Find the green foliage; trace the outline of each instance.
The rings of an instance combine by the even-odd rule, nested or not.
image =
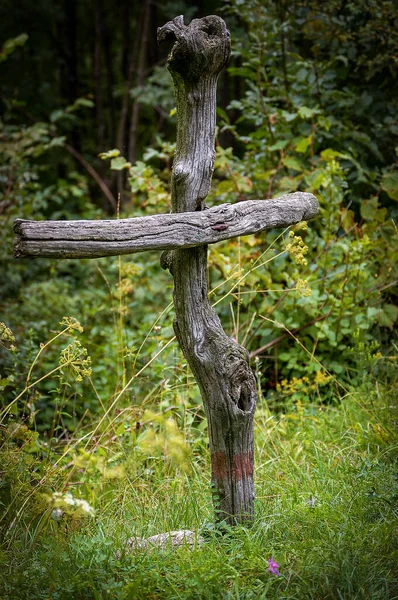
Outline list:
[[[2,433],[1,457],[5,476],[0,491],[1,507],[14,515],[14,520],[2,518],[3,532],[0,579],[2,592],[10,599],[69,598],[102,598],[113,599],[142,597],[171,598],[353,598],[394,598],[397,591],[396,569],[397,553],[394,535],[398,481],[396,475],[396,433],[390,427],[388,413],[396,399],[396,388],[377,388],[370,379],[370,390],[359,389],[338,407],[292,405],[286,413],[278,416],[270,411],[265,401],[260,403],[256,421],[257,491],[256,520],[252,527],[219,530],[208,525],[210,498],[208,476],[209,460],[204,449],[191,455],[189,476],[156,453],[133,452],[126,442],[127,424],[124,416],[125,432],[73,454],[76,441],[70,440],[70,453],[65,446],[62,457],[56,448],[46,454],[30,453],[28,428],[9,428]],[[137,550],[133,553],[117,553],[131,535],[144,537],[182,527],[199,531],[205,538],[204,545],[193,549]],[[280,577],[271,574],[268,565],[271,557],[279,564]],[[146,416],[154,422],[166,422],[158,413]],[[123,421],[115,418],[114,427],[120,428]],[[58,468],[51,468],[57,456]]]
[[[341,19],[336,15],[336,3],[291,3],[285,12],[275,2],[227,2],[225,12],[234,37],[234,57],[228,75],[242,93],[220,111],[220,136],[229,135],[234,147],[224,149],[218,146],[210,204],[249,198],[264,198],[299,189],[314,192],[321,202],[321,216],[306,229],[295,227],[291,233],[251,236],[211,248],[210,257],[212,294],[226,329],[247,346],[253,357],[261,358],[257,367],[269,399],[279,403],[278,384],[307,378],[311,383],[323,365],[329,383],[323,388],[322,401],[338,398],[349,384],[356,385],[361,378],[350,350],[354,332],[359,330],[364,344],[378,339],[383,355],[388,354],[391,335],[396,323],[397,240],[395,223],[396,129],[396,97],[389,82],[395,73],[395,39],[387,22],[383,24],[380,16],[394,10],[388,2],[370,3],[366,15],[355,1],[344,7]],[[85,323],[87,332],[81,341],[95,364],[94,385],[110,398],[119,384],[132,378],[137,349],[168,302],[162,292],[172,284],[153,256],[106,261],[52,263],[49,282],[47,260],[9,268],[1,285],[4,299],[3,319],[18,335],[18,355],[6,354],[1,364],[22,374],[40,344],[64,314],[73,314]],[[6,99],[7,112],[2,134],[3,218],[4,266],[11,254],[11,225],[13,217],[44,218],[103,217],[103,213],[89,202],[88,179],[72,169],[53,179],[54,165],[64,156],[65,138],[82,126],[81,111],[90,116],[93,102],[89,93],[63,108],[52,108],[49,119],[23,127],[14,123],[20,106],[14,99]],[[100,154],[100,159],[110,159],[111,177],[125,174],[131,191],[123,197],[124,216],[170,210],[169,184],[174,146],[156,135],[142,159],[132,165],[117,148]],[[164,68],[156,68],[133,93],[143,107],[155,106],[167,121],[172,107],[171,81]],[[91,400],[74,404],[76,416],[99,409],[97,399],[83,385],[82,396]],[[162,374],[153,369],[139,395],[142,400]],[[161,338],[166,345],[171,336],[170,316],[165,316]],[[390,45],[371,50],[370,39],[385,39],[391,33]],[[151,360],[150,335],[137,362]],[[58,362],[58,349],[48,350],[48,371]],[[43,389],[46,404],[51,389]],[[14,393],[7,387],[8,400]],[[19,302],[18,315],[13,302]]]
[[[353,333],[358,329],[365,344],[382,340],[384,352],[388,352],[389,331],[396,323],[397,241],[394,206],[396,157],[391,151],[397,138],[396,123],[392,117],[397,107],[396,96],[388,85],[374,98],[372,88],[376,83],[375,77],[386,76],[386,62],[369,57],[366,33],[380,16],[372,2],[359,34],[351,25],[363,10],[354,2],[345,8],[345,20],[337,18],[333,4],[326,6],[314,2],[305,7],[293,2],[286,13],[274,3],[252,1],[246,4],[233,0],[227,3],[227,15],[236,17],[244,31],[242,41],[234,44],[236,60],[229,70],[232,75],[245,81],[244,97],[232,101],[226,111],[219,111],[222,119],[221,132],[229,132],[240,145],[240,159],[234,157],[232,149],[219,151],[211,201],[234,201],[247,198],[265,198],[300,189],[314,193],[320,201],[322,215],[298,236],[299,225],[290,232],[294,243],[286,240],[284,255],[280,237],[273,233],[267,233],[268,251],[261,236],[257,243],[250,240],[226,244],[210,261],[219,269],[221,277],[212,276],[215,286],[221,286],[226,264],[239,264],[243,274],[231,297],[219,292],[224,298],[224,317],[234,311],[234,336],[244,340],[254,356],[262,355],[266,389],[276,389],[281,379],[294,381],[304,376],[311,380],[321,364],[344,385],[360,382],[350,351]],[[333,50],[327,46],[327,26],[332,24],[341,35],[333,39]],[[369,62],[363,54],[355,72],[347,66],[356,59],[361,46],[367,49]],[[330,376],[330,398],[343,392]],[[252,266],[266,251],[264,266],[253,271]],[[348,69],[336,68],[339,59]],[[384,2],[381,11],[387,10],[391,3]],[[309,392],[303,386],[302,399]],[[395,74],[394,60],[389,66]],[[329,395],[323,390],[323,402]],[[292,336],[297,342],[291,347]]]
[[[390,1],[348,2],[285,2],[228,0],[224,12],[233,38],[233,57],[222,93],[231,99],[218,109],[219,139],[229,141],[224,148],[217,144],[214,180],[208,204],[268,198],[299,189],[316,194],[322,209],[318,219],[286,230],[232,240],[209,248],[210,296],[227,332],[249,348],[261,395],[256,417],[256,521],[251,529],[219,530],[212,525],[206,421],[198,389],[172,334],[171,277],[160,269],[157,253],[88,261],[12,261],[12,223],[15,218],[38,219],[106,218],[86,172],[78,171],[74,149],[97,168],[100,178],[116,192],[116,181],[124,176],[129,190],[122,190],[121,218],[170,211],[170,180],[174,146],[169,128],[176,123],[171,81],[164,67],[149,68],[145,85],[132,84],[128,96],[141,105],[138,161],[130,163],[112,138],[108,146],[99,147],[92,134],[98,107],[87,74],[92,66],[82,48],[80,98],[64,98],[49,78],[38,91],[27,76],[23,95],[13,83],[13,66],[32,59],[35,35],[16,35],[4,44],[0,59],[9,70],[0,124],[1,306],[0,343],[0,509],[1,545],[0,594],[8,598],[240,598],[393,598],[397,596],[395,526],[398,485],[396,477],[396,422],[397,230],[397,127],[395,6]],[[184,527],[200,531],[207,540],[202,549],[115,555],[130,535],[146,536]],[[127,82],[120,76],[109,86],[109,98],[122,99]],[[267,567],[271,556],[278,562],[282,577],[272,576]],[[121,46],[120,26],[114,26],[111,47]],[[40,8],[47,24],[51,10],[63,24],[58,8]],[[161,6],[169,19],[185,9]],[[108,119],[114,109],[109,99],[104,111]],[[44,73],[47,57],[44,45],[40,52]],[[117,18],[110,10],[108,24]]]
[[[394,171],[389,173],[384,174],[381,181],[381,187],[393,200],[398,200],[398,171]]]
[[[99,157],[103,160],[111,159],[110,165],[110,169],[114,171],[127,170],[135,216],[142,214],[147,214],[146,210],[148,206],[155,208],[155,212],[165,212],[171,209],[171,201],[168,183],[171,175],[170,170],[172,155],[175,149],[175,144],[164,142],[159,137],[153,147],[147,149],[144,155],[144,161],[138,161],[133,165],[122,156],[118,150],[112,150],[100,154]],[[152,167],[148,162],[157,160],[158,166]],[[159,165],[164,165],[163,170]]]
[[[6,61],[9,55],[15,51],[15,49],[25,44],[29,37],[26,33],[22,33],[16,37],[6,40],[4,43],[0,53],[0,63]]]

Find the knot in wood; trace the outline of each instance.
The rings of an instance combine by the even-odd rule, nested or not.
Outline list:
[[[211,15],[200,19],[194,19],[187,27],[184,23],[182,14],[158,29],[157,35],[158,43],[164,40],[172,40],[176,41],[168,58],[168,68],[173,76],[181,77],[186,82],[190,81],[195,82],[203,75],[211,75],[216,76],[228,62],[231,50],[230,35],[223,19],[215,15]]]
[[[234,342],[226,351],[224,358],[224,372],[232,381],[239,381],[247,378],[248,374],[252,372],[249,365],[249,355],[246,349]]]
[[[227,230],[229,226],[233,224],[236,216],[236,211],[234,206],[229,203],[219,206],[215,207],[210,211],[204,213],[202,218],[213,230],[218,231],[222,231]]]

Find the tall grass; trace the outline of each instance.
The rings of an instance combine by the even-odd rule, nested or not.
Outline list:
[[[252,527],[219,530],[212,525],[208,456],[201,449],[191,456],[189,471],[179,468],[164,456],[141,456],[141,476],[133,477],[137,470],[137,452],[127,457],[126,476],[105,481],[91,474],[86,483],[93,491],[90,499],[96,510],[96,519],[49,521],[44,533],[36,534],[37,522],[21,527],[2,555],[1,584],[2,598],[80,598],[129,599],[138,598],[187,599],[194,598],[255,599],[259,598],[382,599],[398,597],[398,551],[396,542],[398,483],[396,466],[397,436],[390,426],[392,410],[397,415],[397,398],[392,396],[392,390],[365,398],[361,390],[335,407],[292,407],[289,413],[273,415],[262,400],[256,422],[256,518]],[[194,549],[142,550],[116,558],[116,553],[132,534],[143,537],[180,528],[195,529],[205,537],[205,544]],[[281,577],[268,572],[268,560],[271,556],[278,562]],[[186,429],[188,438],[197,434]]]
[[[160,336],[154,345],[153,335],[168,318],[169,306],[153,320],[127,369],[124,284],[121,276],[114,292],[104,276],[113,309],[114,339],[118,340],[114,393],[103,398],[75,336],[80,326],[73,318],[62,322],[66,327],[41,346],[30,367],[22,390],[4,411],[0,452],[3,483],[0,487],[1,546],[0,598],[5,599],[183,599],[386,599],[398,598],[397,500],[398,496],[397,456],[398,438],[394,425],[398,417],[396,383],[381,385],[363,364],[364,383],[355,393],[342,387],[307,349],[308,361],[315,361],[323,374],[316,385],[306,377],[282,388],[285,403],[269,406],[262,395],[259,376],[260,402],[255,416],[256,516],[251,528],[214,527],[210,489],[210,469],[204,413],[198,391],[181,354],[172,348],[173,337]],[[49,440],[45,443],[34,429],[16,419],[7,421],[7,413],[48,375],[40,375],[40,360],[51,344],[71,335],[70,351],[51,373],[61,375],[56,392],[62,400],[55,404],[54,423]],[[240,313],[241,282],[280,254],[266,255],[277,240],[243,270],[240,262],[214,291],[216,304],[238,300],[232,311],[231,333],[244,340],[251,334],[254,318]],[[70,386],[66,370],[75,378],[88,377],[92,396],[98,400],[99,413],[75,425],[73,435],[54,441],[56,425],[61,423],[66,386]],[[205,543],[194,548],[140,550],[118,554],[130,536],[145,537],[178,529],[192,529],[205,538]],[[322,382],[331,381],[342,396],[334,406],[323,401]],[[141,387],[142,375],[155,369],[162,377]],[[268,560],[272,558],[279,564],[280,577],[270,572]],[[375,352],[357,347],[369,364]],[[84,509],[83,499],[95,510],[94,518]],[[149,340],[152,350],[144,351]],[[293,343],[302,344],[293,334]]]

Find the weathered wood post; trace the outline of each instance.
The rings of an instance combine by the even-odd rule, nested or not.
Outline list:
[[[162,263],[170,269],[174,279],[175,332],[184,354],[199,385],[207,416],[212,468],[212,483],[217,519],[232,523],[251,519],[254,511],[253,456],[253,420],[257,397],[256,382],[249,364],[248,352],[226,334],[208,299],[207,245],[195,248],[172,251]],[[230,57],[230,37],[224,21],[216,15],[193,20],[189,26],[185,26],[181,15],[158,30],[158,41],[165,39],[176,40],[169,57],[168,68],[174,80],[177,115],[177,140],[171,185],[173,212],[202,211],[210,188],[215,156],[216,94],[218,76]]]
[[[253,453],[253,420],[257,397],[256,382],[249,364],[248,352],[224,332],[220,322],[208,299],[207,263],[207,244],[276,227],[282,227],[315,217],[319,209],[317,199],[311,194],[298,192],[268,201],[251,200],[234,205],[226,204],[205,210],[205,199],[210,189],[215,151],[216,90],[218,75],[227,62],[230,54],[230,39],[224,21],[216,15],[194,20],[186,27],[180,15],[158,30],[158,40],[171,39],[176,41],[169,56],[168,67],[174,81],[177,112],[177,143],[171,184],[173,213],[128,219],[97,221],[62,221],[36,222],[17,219],[15,223],[15,256],[20,257],[89,258],[159,249],[165,250],[161,259],[162,268],[169,269],[174,278],[175,332],[184,354],[199,385],[208,421],[212,471],[212,486],[217,520],[233,524],[250,521],[254,512]]]

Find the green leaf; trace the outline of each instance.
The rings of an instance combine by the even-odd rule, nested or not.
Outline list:
[[[374,220],[375,217],[378,209],[378,199],[376,198],[372,198],[372,199],[364,201],[361,205],[360,211],[361,213],[362,218],[363,218],[368,221]]]
[[[386,174],[382,177],[381,184],[381,188],[393,199],[398,201],[398,171],[394,171],[394,172]]]
[[[379,322],[380,326],[387,327],[392,329],[394,325],[398,318],[398,307],[394,305],[390,304],[386,304],[380,312],[379,318]]]
[[[276,171],[275,169],[270,169],[263,172],[255,172],[254,174],[254,178],[259,181],[268,181],[271,176],[275,175]]]
[[[222,118],[225,122],[230,123],[230,120],[228,115],[226,111],[220,107],[217,107],[217,115]]]
[[[120,155],[120,151],[118,149],[114,149],[106,152],[101,153],[97,156],[103,160],[107,160],[106,159],[118,157]]]
[[[14,38],[9,39],[4,42],[2,49],[0,53],[0,62],[7,60],[8,56],[18,47],[22,46],[25,44],[29,37],[26,33],[23,33],[18,36]]]
[[[305,106],[301,106],[298,111],[299,116],[304,119],[308,119],[312,117],[320,112],[319,109],[315,108],[310,108]]]
[[[73,112],[77,110],[81,107],[89,108],[93,108],[96,104],[91,100],[87,98],[78,98],[73,104],[68,106],[66,109],[67,112]]]
[[[291,113],[287,111],[283,110],[282,109],[281,114],[282,116],[286,122],[290,122],[297,118],[297,114],[295,113]]]
[[[337,158],[343,158],[350,159],[349,155],[345,154],[342,153],[332,149],[333,148],[328,148],[323,151],[322,151],[320,155],[325,162],[329,162]]]
[[[159,156],[159,152],[157,149],[149,147],[145,152],[143,157],[145,161],[148,161],[155,157],[158,158]]]
[[[297,158],[288,156],[283,158],[282,164],[287,167],[297,171],[302,171],[303,167],[299,160]]]
[[[298,142],[296,143],[295,150],[299,153],[305,153],[311,143],[312,139],[312,134],[305,138],[299,138]]]
[[[273,151],[282,150],[287,146],[288,142],[288,140],[280,140],[268,148],[269,151]]]
[[[367,310],[367,318],[371,320],[372,320],[380,314],[380,309],[378,308],[372,307],[368,307]]]
[[[65,111],[62,109],[59,109],[52,111],[50,115],[50,120],[53,124],[54,123],[60,119],[65,116]]]
[[[89,108],[93,108],[95,105],[95,103],[91,100],[87,98],[79,98],[76,102],[75,104],[78,106],[81,106]]]
[[[311,186],[313,190],[317,190],[321,187],[327,187],[330,183],[330,175],[324,170],[320,169],[316,169],[306,175],[306,179],[307,183]]]
[[[297,81],[302,82],[304,82],[306,79],[308,75],[308,70],[302,67],[298,70],[296,75]]]
[[[119,156],[115,158],[112,158],[110,166],[112,170],[122,170],[128,168],[132,166],[130,162],[127,162],[125,158]]]
[[[66,140],[66,136],[59,136],[52,139],[49,144],[47,144],[46,148],[49,149],[53,147],[62,147],[64,144]]]
[[[329,131],[332,125],[332,123],[330,119],[329,118],[322,115],[320,115],[317,120],[319,125],[324,128],[327,132]]]
[[[278,186],[280,190],[280,191],[287,192],[296,191],[301,179],[301,175],[294,177],[283,177],[279,180],[279,184]]]

